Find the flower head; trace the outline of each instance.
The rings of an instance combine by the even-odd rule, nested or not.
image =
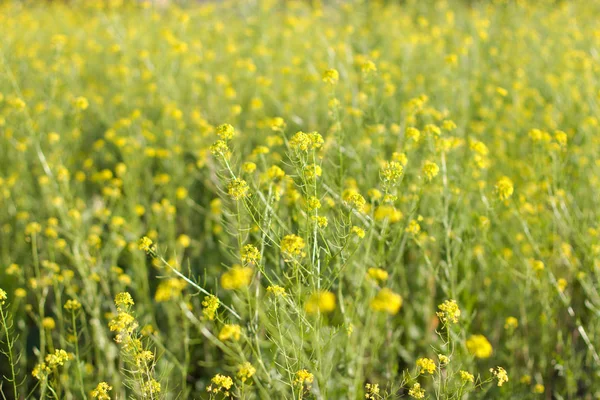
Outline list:
[[[512,196],[514,189],[513,183],[511,179],[503,175],[496,183],[495,188],[497,194],[500,200],[504,201],[509,199]]]
[[[389,314],[394,315],[398,313],[403,303],[402,297],[388,288],[382,288],[377,294],[371,301],[370,306],[374,311],[383,311]]]
[[[490,369],[491,374],[497,379],[497,386],[501,387],[505,383],[509,381],[508,375],[505,369],[501,367],[498,366],[498,367]]]
[[[329,313],[335,310],[336,306],[336,299],[335,295],[331,292],[327,291],[319,291],[312,294],[305,305],[305,310],[308,314],[325,313]]]
[[[467,350],[473,355],[478,358],[488,358],[492,355],[493,350],[492,346],[485,336],[481,335],[473,335],[468,338],[466,342]]]

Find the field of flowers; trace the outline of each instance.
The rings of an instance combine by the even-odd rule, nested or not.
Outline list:
[[[600,394],[600,1],[353,1],[343,2],[247,0],[163,7],[127,1],[0,3],[0,398],[7,399],[599,399]]]

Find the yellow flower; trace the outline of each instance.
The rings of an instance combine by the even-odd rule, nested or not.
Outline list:
[[[217,393],[222,390],[223,390],[226,394],[233,385],[233,381],[231,377],[219,374],[216,374],[211,380],[211,385],[207,389],[208,392]]]
[[[338,83],[339,79],[339,74],[337,70],[332,68],[333,69],[328,69],[324,71],[322,78],[323,82],[325,82],[331,85],[334,85]]]
[[[466,344],[468,351],[473,355],[478,358],[488,358],[492,355],[493,350],[492,346],[485,336],[481,335],[472,335],[467,339]]]
[[[56,323],[54,319],[50,317],[45,317],[42,321],[42,327],[46,329],[51,330],[55,329],[56,325]]]
[[[154,245],[152,240],[146,236],[145,236],[140,239],[139,244],[139,249],[144,251],[150,254],[154,252],[156,248],[156,246]]]
[[[228,272],[224,273],[221,277],[221,285],[223,289],[228,290],[233,290],[245,287],[249,285],[252,279],[253,273],[252,268],[248,267],[242,267],[236,265],[231,268]]]
[[[228,140],[232,139],[235,133],[235,131],[232,125],[228,124],[222,124],[217,127],[216,132],[219,137],[223,140]]]
[[[144,397],[157,398],[157,394],[161,392],[161,384],[157,381],[155,379],[151,379],[143,384],[142,389],[142,393]]]
[[[461,380],[464,382],[469,382],[473,383],[474,381],[474,375],[466,371],[462,370],[459,372]]]
[[[431,374],[435,373],[436,369],[436,365],[434,361],[434,360],[427,358],[421,358],[417,359],[416,364],[419,369],[419,373],[422,374],[426,373]]]
[[[249,362],[245,362],[239,366],[238,369],[237,376],[242,382],[246,382],[246,380],[250,379],[256,372],[256,368]]]
[[[284,288],[280,286],[277,285],[267,286],[267,292],[275,296],[286,296],[286,293]]]
[[[325,313],[329,313],[335,310],[336,306],[336,298],[334,294],[328,291],[319,291],[312,294],[305,305],[305,310],[308,314]]]
[[[218,336],[219,340],[223,341],[231,339],[231,338],[237,341],[240,339],[241,332],[241,328],[239,325],[235,324],[228,324],[224,325],[220,332]]]
[[[202,302],[203,310],[202,309],[204,317],[210,320],[214,320],[216,312],[219,306],[219,300],[216,296],[212,295],[209,295],[204,298]]]
[[[369,268],[367,272],[367,276],[374,280],[378,281],[383,282],[388,279],[388,273],[384,269],[378,268]]]
[[[438,306],[439,312],[436,313],[442,322],[443,323],[457,323],[459,318],[461,314],[461,311],[458,306],[455,300],[447,300]]]
[[[372,400],[376,400],[380,398],[380,389],[378,384],[373,384],[367,383],[365,386],[365,399]]]
[[[505,321],[505,326],[504,324],[505,329],[509,330],[513,330],[517,328],[518,326],[518,319],[514,317],[507,317]]]
[[[314,375],[305,369],[303,369],[296,372],[296,378],[294,381],[294,385],[299,386],[303,386],[306,384],[310,385],[314,380]]]
[[[396,161],[389,161],[391,162],[386,162],[382,169],[380,173],[383,178],[384,182],[392,183],[396,183],[403,174],[404,169],[401,163]]]
[[[497,182],[495,186],[496,192],[500,200],[504,201],[508,199],[512,196],[514,189],[513,183],[511,179],[503,175]]]
[[[259,250],[254,246],[250,244],[248,244],[243,247],[241,251],[241,259],[244,264],[256,264],[260,262],[261,258],[261,254]]]
[[[249,187],[246,181],[238,178],[234,178],[229,182],[228,187],[228,193],[235,201],[248,197],[249,193]]]
[[[351,231],[353,233],[358,237],[362,239],[363,238],[364,238],[366,233],[365,232],[363,229],[357,226],[352,226]]]
[[[387,288],[382,288],[378,293],[373,299],[370,303],[370,307],[375,311],[383,311],[389,314],[394,315],[398,313],[403,303],[402,297],[398,294]]]
[[[532,388],[533,393],[539,394],[543,394],[545,391],[545,386],[542,384],[537,384]]]
[[[107,393],[112,390],[112,388],[108,383],[104,382],[100,382],[92,392],[91,391],[92,398],[100,400],[110,400],[110,395]]]
[[[0,289],[0,305],[3,305],[4,303],[7,299],[7,292],[2,289]]]
[[[115,300],[114,301],[117,308],[125,308],[131,306],[135,304],[131,296],[128,292],[121,292],[115,296]]]
[[[425,161],[425,162],[422,168],[422,171],[428,181],[430,181],[435,177],[437,176],[439,172],[439,168],[437,164],[433,162],[429,161]]]
[[[176,278],[170,278],[161,281],[156,290],[154,298],[157,303],[164,302],[168,301],[174,298],[179,298],[183,290],[187,284],[184,280]]]
[[[505,369],[501,367],[498,366],[498,367],[490,369],[491,374],[497,379],[497,386],[501,387],[505,383],[509,381],[508,375]]]
[[[421,387],[420,383],[415,383],[409,391],[409,396],[410,396],[417,399],[423,399],[425,396],[425,392]]]
[[[302,251],[305,246],[305,241],[300,237],[294,234],[290,234],[285,236],[282,240],[280,244],[281,251],[284,257],[285,261],[289,261],[296,257],[302,257],[306,254]]]

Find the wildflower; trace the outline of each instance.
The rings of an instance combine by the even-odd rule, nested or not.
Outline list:
[[[128,292],[121,292],[115,296],[115,298],[114,302],[118,309],[122,309],[131,306],[135,304],[131,296]]]
[[[529,263],[534,271],[539,272],[539,271],[543,271],[545,267],[544,262],[540,260],[531,259],[530,258]]]
[[[312,196],[308,198],[306,202],[306,206],[308,211],[313,211],[318,209],[321,208],[321,204],[320,200],[316,197],[314,196]]]
[[[410,389],[408,395],[416,399],[423,399],[425,396],[425,392],[422,388],[421,390],[421,386],[419,383],[415,383],[411,389]]]
[[[251,268],[238,266],[237,265],[232,267],[229,271],[225,272],[221,277],[221,286],[226,290],[233,290],[245,287],[249,285],[252,279],[253,271]]]
[[[267,292],[272,295],[277,297],[278,296],[286,296],[286,293],[284,288],[280,286],[277,285],[267,286]]]
[[[357,226],[352,226],[351,231],[353,233],[358,237],[362,239],[363,238],[365,237],[365,231],[361,228]]]
[[[150,362],[154,360],[154,354],[152,351],[146,350],[142,350],[135,355],[135,361],[137,366],[140,367],[144,367]]]
[[[219,340],[224,341],[231,339],[231,338],[237,341],[240,339],[241,332],[241,328],[239,325],[235,324],[228,324],[224,325],[220,332],[218,336]]]
[[[384,311],[389,314],[394,315],[398,313],[403,303],[402,297],[398,294],[387,288],[382,288],[378,293],[372,301],[371,299],[370,307],[375,311]]]
[[[344,201],[350,206],[355,208],[358,211],[363,211],[364,208],[366,204],[366,201],[363,196],[359,193],[353,190],[346,190],[343,196]]]
[[[380,268],[369,268],[367,272],[367,276],[374,280],[382,282],[388,279],[388,272]]]
[[[566,133],[562,131],[556,131],[555,134],[555,138],[558,143],[561,147],[565,147],[567,144],[568,139]]]
[[[284,178],[285,177],[285,173],[279,166],[273,165],[265,173],[268,179],[272,181],[278,181]]]
[[[387,219],[391,223],[395,223],[400,221],[403,217],[402,212],[398,210],[394,207],[390,205],[381,205],[375,209],[374,218],[378,221],[382,221]]]
[[[156,398],[157,394],[161,392],[161,384],[157,381],[155,379],[151,379],[143,384],[142,389],[142,393],[144,397]]]
[[[239,366],[238,369],[237,376],[242,382],[246,382],[246,380],[250,379],[256,372],[256,368],[249,362],[245,362]]]
[[[458,306],[455,300],[447,300],[438,306],[439,312],[436,313],[437,315],[444,324],[453,323],[458,323],[458,319],[461,315],[461,311]]]
[[[428,181],[430,181],[435,177],[437,176],[439,172],[439,168],[437,164],[433,162],[429,161],[425,161],[425,162],[422,168],[422,171]]]
[[[426,358],[421,358],[417,359],[416,364],[419,369],[419,373],[421,374],[425,374],[426,373],[431,374],[435,373],[436,369],[436,365],[434,361],[432,359]]]
[[[228,396],[228,391],[233,385],[233,381],[231,377],[219,374],[216,374],[211,380],[211,385],[208,386],[207,389],[208,392],[217,393],[222,390],[226,393],[226,396]]]
[[[503,368],[498,366],[494,369],[495,368],[491,368],[490,371],[492,374],[497,380],[497,386],[501,387],[504,383],[508,382],[509,379],[506,370]]]
[[[415,142],[418,142],[420,138],[420,132],[417,128],[413,127],[407,127],[405,131],[406,136]]]
[[[417,235],[421,231],[421,227],[417,221],[413,219],[413,220],[410,221],[408,225],[405,229],[405,232],[409,233],[413,235]]]
[[[460,377],[463,382],[469,382],[473,383],[474,381],[474,375],[466,371],[462,370],[460,372],[459,370]]]
[[[235,131],[233,126],[229,124],[221,124],[216,128],[216,132],[217,136],[223,140],[229,140],[233,138]]]
[[[449,357],[447,356],[442,354],[438,354],[438,357],[440,365],[447,365],[450,361]]]
[[[107,393],[113,389],[108,383],[104,382],[100,382],[92,392],[91,391],[92,398],[100,400],[110,400],[110,395]]]
[[[333,86],[334,85],[338,83],[339,79],[339,74],[337,70],[332,68],[324,71],[322,78],[323,82],[325,82]]]
[[[45,317],[42,321],[42,327],[46,329],[51,330],[55,329],[56,325],[56,323],[54,319],[50,317]]]
[[[312,216],[311,219],[317,224],[319,228],[324,228],[328,226],[328,218],[324,216]]]
[[[203,301],[202,300],[203,312],[204,317],[205,317],[210,320],[214,320],[216,312],[219,306],[219,300],[216,296],[212,295],[208,295],[210,296],[205,297]]]
[[[241,251],[241,259],[244,264],[257,264],[260,262],[261,258],[261,254],[259,250],[254,246],[252,244],[248,244],[243,247]]]
[[[231,155],[231,150],[230,150],[228,145],[227,144],[224,140],[217,140],[210,148],[210,152],[215,156],[220,156],[228,160]]]
[[[2,289],[0,289],[0,305],[3,305],[7,299],[7,292]]]
[[[319,165],[313,164],[309,164],[304,167],[303,170],[304,177],[308,180],[313,180],[322,175],[322,169]]]
[[[50,369],[54,369],[58,366],[64,366],[65,363],[70,360],[70,356],[66,351],[61,349],[57,349],[53,353],[46,356],[45,361],[47,365]]]
[[[503,175],[497,182],[495,188],[498,196],[500,200],[504,201],[508,199],[512,196],[514,190],[513,183],[511,179]]]
[[[137,327],[137,323],[134,317],[127,312],[121,311],[109,322],[109,327],[110,331],[115,332],[120,332],[131,333]],[[117,339],[119,342],[120,336]]]
[[[305,369],[303,369],[296,372],[296,378],[294,381],[294,385],[299,386],[304,386],[305,384],[309,385],[314,381],[314,377],[312,373],[311,373]]]
[[[336,298],[334,294],[328,291],[319,291],[312,294],[305,305],[305,310],[308,314],[325,313],[329,313],[335,310],[336,306]]]
[[[557,287],[560,292],[564,292],[568,284],[567,280],[563,278],[559,278],[557,281]]]
[[[144,251],[149,254],[151,254],[155,252],[156,248],[151,239],[146,236],[143,236],[139,241],[139,249]]]
[[[365,386],[365,399],[371,400],[375,400],[379,398],[380,389],[378,384],[374,384],[368,383]]]
[[[246,181],[238,178],[234,178],[229,182],[228,187],[228,193],[235,201],[248,197],[249,187]]]
[[[504,326],[506,330],[513,330],[517,328],[518,326],[518,319],[514,317],[507,317],[505,321],[505,325]]]
[[[523,375],[520,379],[520,383],[527,385],[531,384],[531,381],[532,379],[530,375]]]
[[[274,117],[276,118],[271,119],[270,124],[271,129],[274,131],[278,131],[283,132],[286,126],[285,120],[283,118],[279,117]]]
[[[312,150],[320,148],[323,145],[324,141],[321,135],[316,132],[306,133],[299,131],[293,136],[289,142],[290,146],[293,150],[307,152],[308,150]]]
[[[74,100],[74,104],[75,108],[82,111],[87,109],[89,105],[89,104],[88,100],[84,97],[78,97]]]
[[[363,74],[368,75],[377,72],[377,68],[374,62],[370,60],[367,60],[362,63],[361,64],[361,70]]]
[[[537,384],[532,388],[533,393],[538,394],[543,394],[545,391],[545,386],[542,384]]]
[[[156,290],[154,298],[157,303],[164,302],[171,300],[171,299],[180,297],[183,290],[187,284],[184,280],[175,278],[170,278],[162,281],[158,286]]]
[[[251,173],[255,171],[257,167],[257,166],[255,163],[251,162],[245,162],[242,166],[242,170],[247,173]]]
[[[384,166],[381,170],[381,175],[383,176],[384,182],[396,183],[402,175],[404,170],[402,164],[396,161],[389,161],[391,162],[386,162]]]
[[[39,380],[43,380],[51,371],[51,370],[46,364],[42,362],[37,364],[32,371],[32,376]]]
[[[472,335],[467,339],[466,344],[468,351],[473,355],[478,358],[489,358],[491,355],[493,350],[492,346],[484,335]]]
[[[285,236],[282,240],[280,244],[281,251],[284,255],[285,261],[289,261],[295,257],[303,257],[305,252],[301,251],[305,248],[305,241],[300,237],[294,234],[290,234]]]

